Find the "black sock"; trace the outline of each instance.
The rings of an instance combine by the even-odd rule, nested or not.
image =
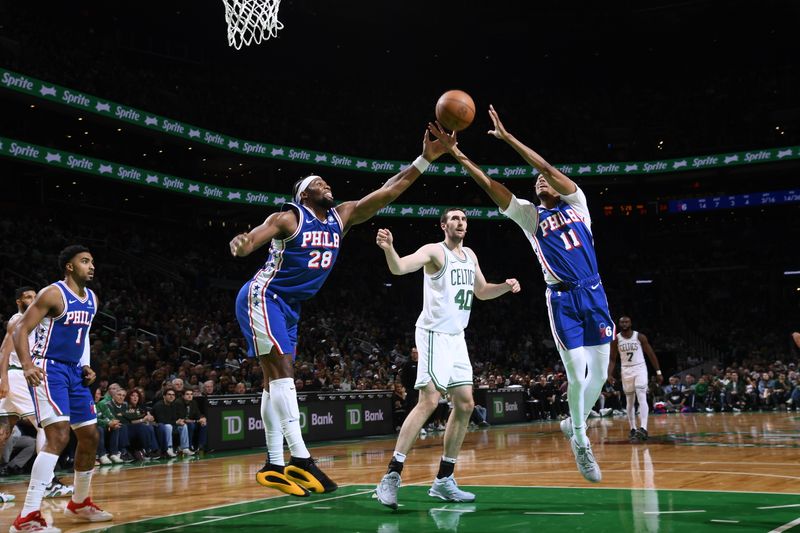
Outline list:
[[[442,460],[440,460],[439,470],[437,474],[437,479],[441,479],[452,475],[454,471],[455,463],[450,462]]]
[[[388,468],[387,473],[396,472],[401,475],[403,469],[404,463],[397,461],[393,458],[390,462]]]

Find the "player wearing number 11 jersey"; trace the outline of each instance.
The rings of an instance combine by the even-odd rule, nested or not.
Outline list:
[[[578,469],[585,479],[594,482],[601,481],[601,473],[593,454],[586,432],[586,420],[606,381],[610,350],[609,345],[614,336],[614,328],[597,266],[591,229],[591,219],[584,194],[573,181],[507,132],[494,108],[490,106],[489,113],[494,125],[489,134],[506,142],[539,172],[535,185],[535,191],[541,203],[537,206],[526,200],[518,199],[505,186],[490,178],[459,149],[454,134],[448,134],[436,124],[428,127],[498,206],[503,214],[518,224],[526,235],[541,265],[547,287],[545,295],[553,337],[567,373],[570,417],[562,421],[561,428],[570,441]]]
[[[301,433],[299,409],[293,375],[298,323],[301,303],[313,297],[322,286],[337,258],[342,238],[352,226],[365,222],[402,193],[425,171],[430,163],[444,153],[441,143],[431,138],[426,130],[423,140],[423,153],[410,165],[391,178],[381,187],[359,200],[335,204],[331,188],[320,176],[311,175],[298,181],[293,188],[293,202],[285,204],[281,211],[270,215],[266,221],[249,232],[238,235],[229,243],[233,256],[246,256],[267,243],[271,243],[267,262],[239,291],[236,302],[236,314],[251,357],[258,357],[264,376],[264,390],[262,394],[261,413],[266,435],[268,455],[265,466],[255,476],[260,484],[296,496],[308,496],[310,491],[320,493],[333,491],[338,487],[316,465],[304,443]],[[292,454],[289,464],[285,465],[283,446],[284,437]]]

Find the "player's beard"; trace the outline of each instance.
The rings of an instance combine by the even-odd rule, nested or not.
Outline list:
[[[318,202],[320,206],[325,208],[328,209],[335,207],[336,203],[334,199],[323,196],[323,197],[320,198],[319,202]]]

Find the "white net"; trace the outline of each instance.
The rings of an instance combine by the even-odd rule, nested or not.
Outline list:
[[[258,44],[262,41],[277,36],[277,31],[283,28],[283,24],[277,20],[278,11],[281,0],[223,0],[225,7],[229,45],[237,49],[252,44]]]

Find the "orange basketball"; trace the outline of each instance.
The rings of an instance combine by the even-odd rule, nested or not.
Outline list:
[[[450,90],[441,95],[436,104],[435,112],[437,120],[446,128],[453,131],[460,131],[468,127],[473,121],[475,114],[475,105],[473,100],[466,92],[459,90]]]

